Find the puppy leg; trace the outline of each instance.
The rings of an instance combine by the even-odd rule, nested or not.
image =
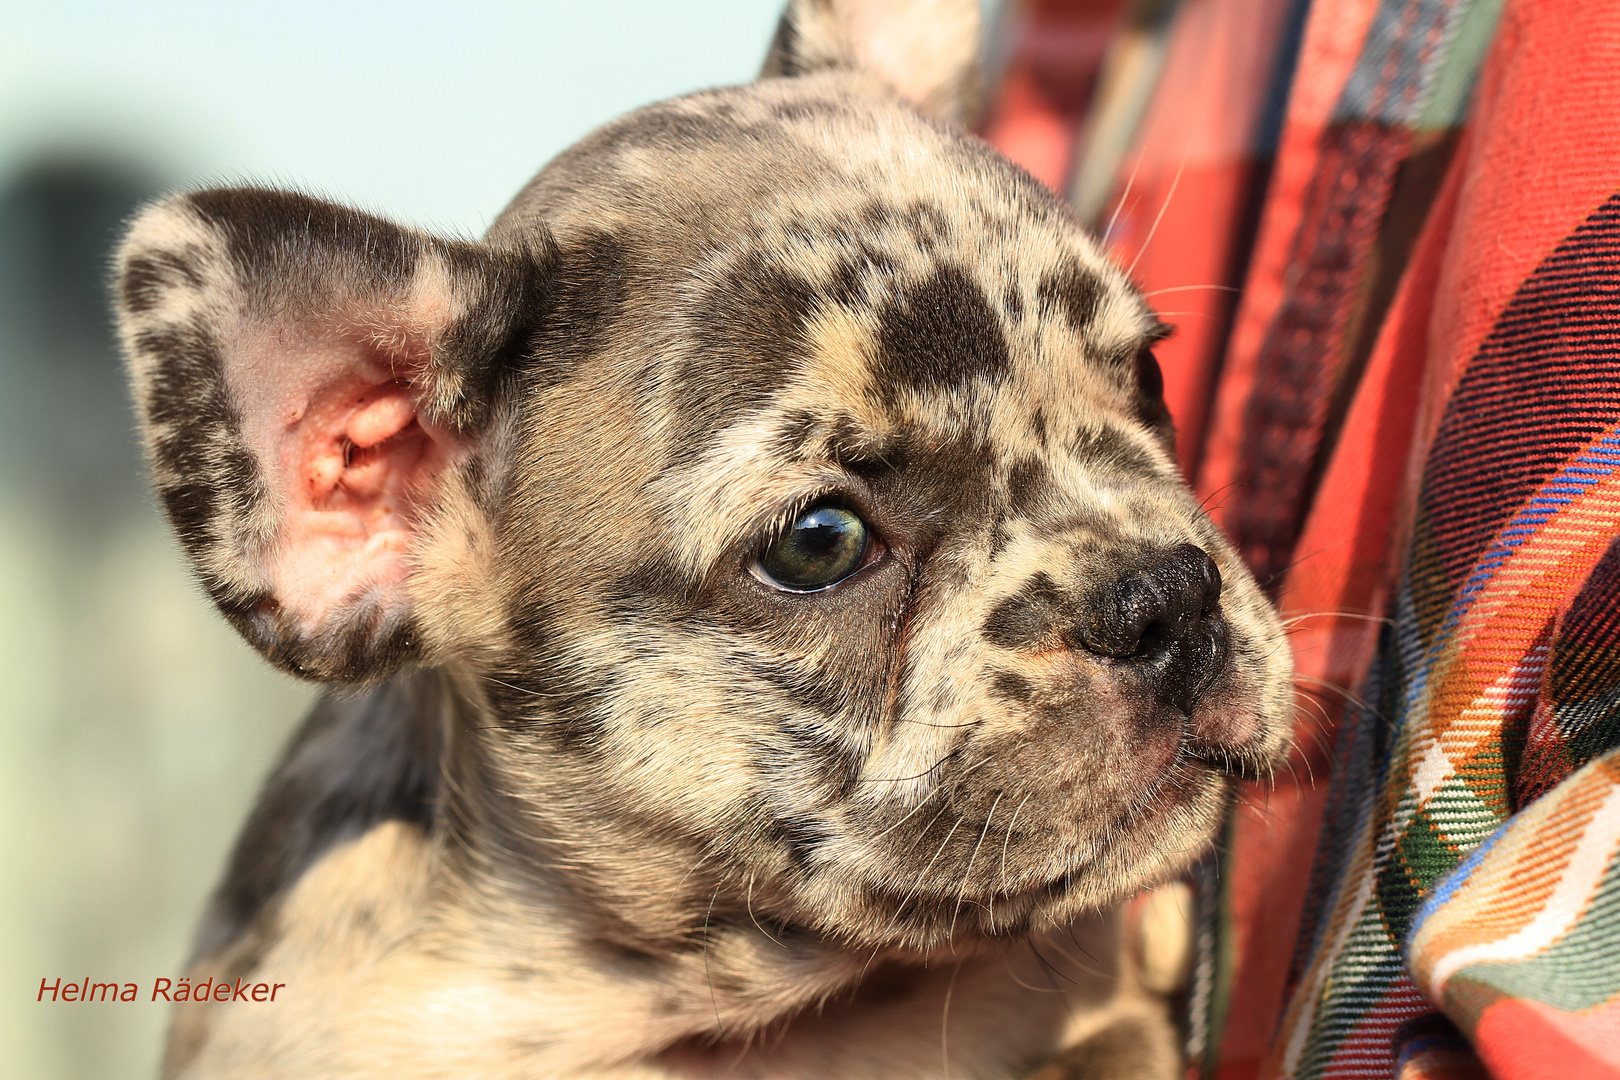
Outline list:
[[[1174,881],[1141,896],[1126,920],[1122,951],[1124,987],[1111,1012],[1097,1027],[1084,1026],[1072,1044],[1025,1080],[1170,1080],[1184,1072],[1179,1033],[1172,1019],[1172,1001],[1186,991],[1191,974],[1193,894],[1187,884]]]
[[[1183,1067],[1176,1031],[1166,1012],[1146,1009],[1119,1016],[1077,1044],[1064,1051],[1028,1076],[1025,1080],[1172,1080],[1180,1075]]]

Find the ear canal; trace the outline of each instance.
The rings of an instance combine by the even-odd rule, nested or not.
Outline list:
[[[514,251],[432,238],[350,209],[300,195],[259,189],[226,189],[183,194],[149,208],[135,219],[118,255],[118,321],[154,484],[198,576],[222,612],[270,661],[296,674],[335,682],[383,677],[418,651],[409,581],[423,522],[477,451],[503,379],[543,311],[554,249]]]
[[[789,0],[761,73],[762,77],[797,76],[827,70],[862,71],[880,78],[920,111],[957,124],[970,124],[978,108],[980,95],[978,57],[981,12],[977,0]]]

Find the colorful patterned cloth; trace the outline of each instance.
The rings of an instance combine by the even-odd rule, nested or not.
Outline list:
[[[1534,801],[1471,853],[1456,870],[1436,884],[1417,915],[1407,949],[1413,979],[1427,999],[1440,1005],[1479,1047],[1486,1063],[1500,1075],[1568,1078],[1600,1075],[1620,1068],[1620,966],[1615,963],[1614,941],[1620,934],[1620,751],[1609,751]],[[1410,1040],[1402,1052],[1413,1056],[1424,1051]]]
[[[1185,0],[1130,6],[1110,58],[1160,41],[1159,63],[1102,63],[1088,117],[1044,162],[1084,205],[1106,186],[1095,221],[1180,332],[1161,358],[1189,472],[1291,619],[1302,694],[1297,751],[1273,789],[1249,789],[1233,818],[1192,1026],[1205,1075],[1221,1077],[1620,1077],[1620,522],[1620,3],[1532,0]],[[1053,166],[1080,146],[1093,158]]]

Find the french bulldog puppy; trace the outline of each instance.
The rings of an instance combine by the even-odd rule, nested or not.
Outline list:
[[[281,985],[275,1003],[210,999],[178,1006],[164,1075],[188,1078],[861,1078],[1174,1077],[1181,1067],[1163,980],[1123,941],[1121,900],[1175,877],[1208,849],[1236,776],[1266,774],[1284,749],[1292,673],[1278,618],[1175,470],[1153,346],[1167,328],[1050,191],[956,125],[972,99],[978,13],[972,0],[793,0],[758,82],[660,103],[607,125],[545,167],[477,243],[438,238],[298,193],[255,188],[189,191],[138,216],[119,252],[118,316],[156,489],[202,584],[229,621],[277,667],[331,685],[266,786],[200,929],[192,978]]]

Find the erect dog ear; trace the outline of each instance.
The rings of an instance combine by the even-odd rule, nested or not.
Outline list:
[[[789,0],[761,73],[763,77],[801,75],[823,70],[860,70],[881,78],[920,111],[956,123],[967,123],[977,107],[979,90],[978,59],[980,12],[978,0]]]
[[[154,481],[165,509],[207,591],[234,625],[276,665],[311,678],[350,681],[381,677],[415,653],[416,641],[408,589],[416,537],[450,476],[475,454],[504,372],[528,341],[543,308],[554,247],[517,251],[431,238],[354,210],[300,195],[261,189],[225,189],[180,195],[149,208],[134,221],[118,255],[118,320]]]

